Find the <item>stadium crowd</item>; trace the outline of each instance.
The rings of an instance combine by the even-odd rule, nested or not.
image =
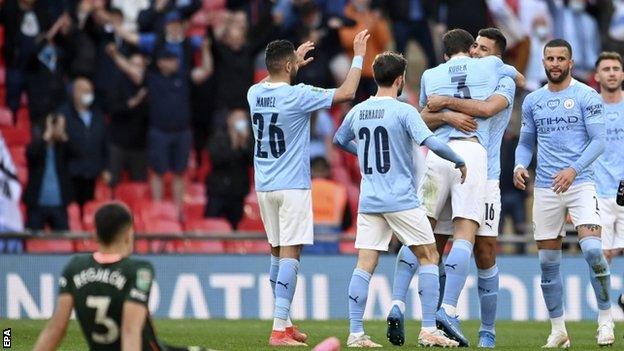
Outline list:
[[[112,198],[124,201],[135,209],[138,232],[169,233],[197,230],[263,230],[253,189],[251,167],[253,144],[246,95],[250,85],[266,76],[262,51],[272,39],[285,38],[297,45],[306,41],[315,42],[314,60],[297,75],[297,81],[330,88],[343,81],[350,67],[353,39],[358,32],[367,28],[371,35],[354,104],[375,93],[371,65],[376,54],[392,47],[409,58],[408,83],[402,98],[415,103],[422,71],[441,62],[440,38],[447,29],[463,28],[475,36],[479,29],[494,25],[505,33],[509,46],[504,58],[527,77],[526,91],[516,92],[521,97],[543,85],[546,79],[541,61],[543,44],[556,36],[570,42],[575,53],[574,78],[594,86],[593,65],[602,49],[624,53],[624,2],[607,0],[437,0],[275,0],[228,1],[224,0],[2,0],[0,7],[2,53],[0,135],[0,231],[49,230],[91,231],[95,206]],[[351,103],[313,113],[310,148],[313,182],[314,207],[315,225],[330,234],[349,230],[357,208],[359,172],[355,157],[334,149],[331,142],[336,127],[350,107]],[[519,102],[503,141],[501,185],[502,220],[511,219],[512,226],[500,226],[502,230],[524,235],[527,221],[527,194],[513,187],[514,152],[519,138]],[[417,43],[416,51],[407,45]]]

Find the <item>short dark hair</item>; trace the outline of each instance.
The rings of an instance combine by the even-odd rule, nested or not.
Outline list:
[[[467,31],[462,29],[457,28],[451,30],[444,34],[443,39],[444,54],[445,54],[449,57],[458,53],[468,53],[475,40],[473,36]]]
[[[606,60],[616,60],[621,64],[619,65],[624,66],[622,57],[619,53],[615,52],[611,52],[603,51],[598,57],[595,63],[595,68],[599,68],[598,67],[601,61]]]
[[[282,68],[286,60],[294,56],[294,45],[290,41],[286,40],[276,40],[269,43],[266,48],[265,59],[265,63],[270,74],[271,73],[278,73]]]
[[[373,73],[375,81],[379,86],[387,87],[392,86],[396,78],[403,75],[407,66],[407,60],[399,53],[391,51],[386,51],[379,54],[375,57],[373,64]]]
[[[132,226],[133,220],[132,215],[127,207],[120,203],[110,203],[104,205],[97,210],[95,214],[95,219],[96,235],[101,243],[107,245],[113,243],[119,234],[124,230]]]
[[[568,51],[570,55],[570,60],[572,57],[572,48],[570,44],[566,40],[562,39],[552,39],[544,46],[543,53],[545,53],[546,48],[563,47],[567,48]]]
[[[122,17],[123,19],[124,15],[120,8],[114,7],[110,9],[109,12],[110,15],[118,15]]]
[[[499,29],[495,28],[486,28],[479,30],[478,35],[492,40],[495,42],[496,49],[498,50],[501,55],[506,49],[507,41],[503,33]]]

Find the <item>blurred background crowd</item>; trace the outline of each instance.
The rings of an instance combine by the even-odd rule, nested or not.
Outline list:
[[[515,111],[502,145],[502,232],[522,236],[529,228],[528,193],[516,190],[512,184],[513,154],[518,140],[521,98],[529,91],[539,88],[546,79],[541,62],[543,44],[554,37],[565,38],[573,46],[576,78],[594,86],[593,65],[602,49],[624,53],[624,0],[160,0],[2,0],[0,4],[0,105],[0,231],[92,231],[94,210],[100,203],[117,198],[135,209],[137,232],[174,234],[195,231],[262,231],[251,171],[253,145],[246,96],[247,89],[266,75],[262,51],[269,41],[285,37],[296,45],[309,40],[315,42],[314,61],[297,75],[297,82],[332,88],[343,80],[350,66],[353,37],[365,27],[372,33],[355,103],[376,92],[370,66],[375,55],[389,48],[405,53],[409,60],[407,88],[402,98],[416,104],[421,72],[441,62],[440,38],[447,29],[464,28],[476,36],[479,29],[492,26],[500,28],[509,40],[504,59],[527,76],[527,90],[517,92]],[[353,232],[360,176],[355,158],[334,149],[331,142],[335,128],[351,105],[345,105],[312,115],[311,151],[315,224],[319,233]],[[321,251],[341,250],[339,246],[320,247]]]

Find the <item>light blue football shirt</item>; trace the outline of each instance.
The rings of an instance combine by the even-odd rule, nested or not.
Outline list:
[[[597,193],[601,197],[615,198],[620,180],[624,179],[624,101],[613,104],[604,104],[604,117],[606,134],[605,141],[605,150],[593,164],[594,168]]]
[[[271,191],[289,189],[310,189],[310,158],[309,154],[310,134],[310,116],[313,111],[331,107],[335,89],[324,89],[302,84],[293,86],[285,83],[274,83],[264,82],[253,85],[249,90],[247,96],[255,141],[254,154],[254,170],[256,191]]]
[[[596,91],[590,87],[573,79],[569,87],[559,92],[553,92],[549,90],[547,85],[527,95],[522,106],[522,131],[536,134],[537,142],[537,154],[536,187],[543,188],[551,188],[554,174],[565,168],[570,167],[581,155],[590,141],[585,125],[596,124],[604,124],[602,100]],[[576,178],[572,185],[594,181],[593,167],[586,167]]]
[[[506,98],[508,102],[508,106],[494,116],[490,117],[490,123],[489,140],[486,147],[488,159],[487,178],[489,180],[499,180],[501,171],[500,166],[500,154],[502,139],[509,123],[513,107],[516,85],[513,79],[506,77],[501,78],[495,91],[495,94],[499,94]]]
[[[425,107],[428,95],[435,95],[451,96],[468,99],[485,100],[494,93],[499,81],[503,77],[515,78],[517,73],[514,67],[504,64],[502,60],[495,56],[489,56],[482,58],[473,58],[466,56],[454,56],[446,62],[425,71],[421,79],[420,106]],[[435,135],[445,141],[454,138],[463,138],[476,136],[484,147],[488,145],[490,124],[489,119],[476,118],[478,126],[475,132],[466,134],[448,125],[444,125],[437,129]]]
[[[336,134],[336,139],[344,144],[356,138],[358,159],[362,177],[358,213],[381,213],[401,211],[419,207],[421,203],[414,184],[415,174],[414,162],[412,156],[413,146],[412,141],[421,144],[433,134],[427,127],[416,109],[412,106],[390,97],[373,97],[353,107],[344,120]]]

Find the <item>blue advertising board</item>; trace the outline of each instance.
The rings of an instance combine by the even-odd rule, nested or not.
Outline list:
[[[272,294],[268,279],[269,257],[255,255],[239,256],[222,255],[206,256],[149,255],[141,257],[153,263],[156,271],[156,278],[149,304],[153,316],[163,318],[183,318],[270,319],[272,315]],[[47,318],[52,314],[56,297],[58,276],[70,256],[54,255],[0,255],[0,318]],[[347,319],[347,289],[356,258],[352,256],[311,256],[303,256],[292,312],[293,319]],[[515,320],[547,320],[547,311],[541,295],[538,260],[536,256],[508,257],[499,257],[500,289],[498,307],[498,319]],[[565,257],[562,265],[566,315],[569,320],[595,319],[597,312],[594,294],[589,283],[587,265],[583,257]],[[382,256],[376,274],[372,277],[365,319],[383,319],[390,306],[394,255]],[[457,307],[463,319],[479,319],[479,312],[476,284],[476,270],[473,266]],[[416,275],[408,295],[407,313],[410,318],[419,319],[420,314]],[[612,274],[613,302],[624,287],[621,274]],[[614,317],[620,321],[624,316],[614,303]],[[614,260],[613,267],[622,267],[623,259]]]

